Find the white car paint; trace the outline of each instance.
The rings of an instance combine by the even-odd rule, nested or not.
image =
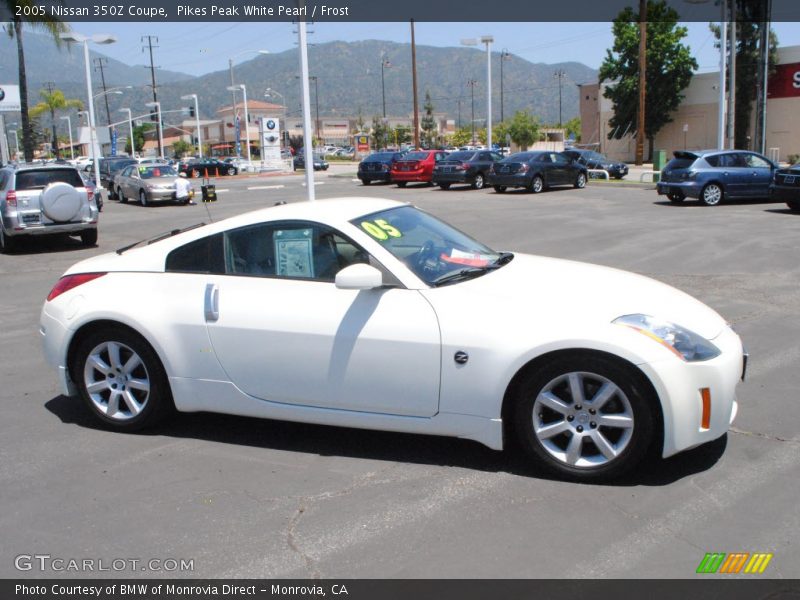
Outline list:
[[[388,200],[351,198],[278,206],[235,217],[119,254],[106,254],[74,264],[66,273],[110,272],[45,303],[40,318],[46,358],[59,371],[64,394],[76,394],[66,368],[69,343],[78,329],[96,320],[118,321],[132,328],[150,342],[164,365],[178,410],[205,411],[344,426],[456,436],[473,439],[495,449],[503,448],[502,403],[510,381],[528,362],[551,351],[579,348],[611,353],[639,367],[657,391],[663,417],[663,457],[723,436],[736,413],[735,388],[742,372],[742,342],[717,313],[685,293],[645,277],[601,266],[519,254],[507,265],[476,279],[432,289],[350,219],[402,205]],[[368,252],[403,284],[400,289],[343,290],[330,283],[198,274],[165,274],[165,258],[171,250],[211,234],[251,224],[284,219],[316,221],[336,228]],[[680,324],[714,342],[722,354],[710,360],[687,364],[662,345],[629,328],[611,323],[616,317],[641,312]],[[700,428],[701,388],[710,388],[713,401],[711,427]],[[206,290],[217,289],[219,319],[204,319]],[[452,358],[457,350],[469,353],[469,363],[457,364]]]

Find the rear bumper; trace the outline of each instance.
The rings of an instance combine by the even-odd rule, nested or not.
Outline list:
[[[433,183],[472,183],[474,180],[474,173],[470,173],[467,171],[463,171],[459,172],[439,173],[434,172],[432,179]]]
[[[659,182],[657,185],[657,191],[658,195],[668,195],[672,193],[682,193],[684,197],[699,198],[702,190],[702,185],[695,182]]]
[[[3,217],[2,222],[4,233],[7,237],[22,236],[30,236],[60,234],[73,234],[90,229],[97,229],[97,213],[95,209],[94,212],[93,220],[67,223],[56,223],[50,224],[34,223],[20,223],[18,218],[14,217]]]
[[[432,174],[420,170],[415,171],[391,171],[391,180],[401,182],[431,182]]]
[[[487,181],[488,185],[495,186],[518,187],[525,187],[529,186],[532,179],[524,175],[512,175],[490,174]]]
[[[358,171],[357,176],[360,180],[379,181],[391,181],[391,175],[389,171]]]

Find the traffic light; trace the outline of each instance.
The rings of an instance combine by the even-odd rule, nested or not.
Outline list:
[[[194,106],[190,106],[189,109],[189,116],[192,118],[196,117],[195,116],[195,110]]]
[[[153,122],[158,122],[158,116],[157,112],[154,112],[150,114],[150,120]]]

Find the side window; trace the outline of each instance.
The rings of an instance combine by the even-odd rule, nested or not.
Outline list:
[[[166,260],[166,272],[225,274],[225,268],[223,238],[222,234],[215,234],[189,243],[170,252]]]
[[[546,163],[550,163],[552,162],[549,154],[542,154],[538,156],[537,161],[538,162]]]
[[[495,153],[491,153],[491,160],[495,161],[496,162],[502,160],[503,160],[504,157],[502,155]]]
[[[720,155],[710,155],[712,156],[707,156],[706,155],[705,160],[710,166],[715,167],[719,167],[721,162],[720,159]]]
[[[552,162],[556,164],[556,165],[563,166],[567,164],[568,164],[568,160],[562,155],[557,153],[554,153],[550,155]]]
[[[737,153],[728,153],[720,156],[720,166],[727,167],[746,167],[746,164],[742,155]]]
[[[492,160],[492,156],[490,152],[480,152],[478,158],[478,160],[483,161],[490,161]]]
[[[771,168],[770,164],[765,160],[758,156],[754,154],[743,154],[745,163],[748,167],[755,168]]]
[[[226,233],[225,255],[226,273],[234,275],[286,278],[333,282],[338,271],[347,266],[357,263],[370,263],[368,254],[334,230],[326,226],[308,222],[277,222],[247,227]]]

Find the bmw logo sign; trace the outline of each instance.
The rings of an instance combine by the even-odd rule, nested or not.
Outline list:
[[[268,120],[266,124],[267,128],[271,130],[275,128],[275,122],[272,120]]]
[[[4,100],[5,96],[5,92],[1,87],[0,89],[0,102]]]

